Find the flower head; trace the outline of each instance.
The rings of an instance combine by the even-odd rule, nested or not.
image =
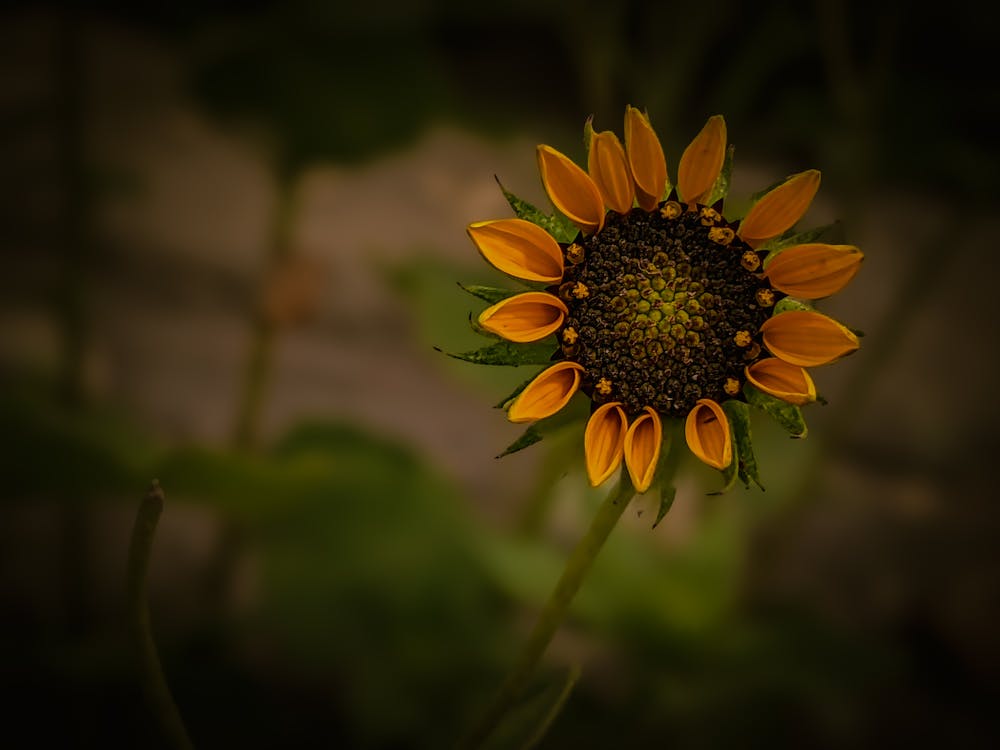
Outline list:
[[[531,287],[519,294],[472,286],[468,290],[492,303],[478,316],[478,328],[505,341],[458,357],[493,364],[548,364],[504,404],[512,421],[541,423],[558,413],[578,392],[591,401],[591,413],[584,432],[586,465],[591,484],[601,484],[624,463],[636,491],[645,492],[653,484],[664,447],[664,421],[679,425],[689,450],[700,460],[734,478],[759,483],[749,434],[748,405],[763,408],[799,437],[806,434],[799,407],[818,399],[808,368],[828,364],[859,348],[856,334],[807,303],[842,290],[857,271],[863,256],[857,247],[816,242],[820,232],[792,233],[818,191],[821,173],[812,169],[792,176],[761,196],[741,220],[728,219],[723,212],[733,158],[723,117],[713,115],[679,158],[676,186],[671,184],[661,143],[644,112],[627,107],[623,144],[612,131],[597,132],[586,122],[588,161],[586,170],[549,145],[540,145],[536,153],[543,187],[559,214],[547,216],[505,191],[518,217],[473,223],[468,234],[488,263]],[[541,439],[535,423],[515,449]]]

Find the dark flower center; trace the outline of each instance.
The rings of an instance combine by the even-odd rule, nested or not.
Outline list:
[[[623,216],[610,212],[603,230],[566,248],[566,272],[558,293],[570,312],[559,334],[564,356],[585,367],[582,388],[595,402],[620,401],[631,416],[650,406],[664,415],[683,418],[701,397],[719,402],[737,395],[744,381],[744,367],[761,357],[759,327],[769,317],[776,295],[760,274],[761,256],[743,243],[719,213],[706,206],[688,209],[671,200],[651,213],[636,209]]]

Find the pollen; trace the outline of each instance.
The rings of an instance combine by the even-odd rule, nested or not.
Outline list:
[[[575,329],[571,327],[567,327],[562,333],[563,342],[569,345],[573,345],[577,342],[579,335]]]
[[[704,226],[714,226],[722,221],[722,217],[715,209],[708,206],[703,206],[700,211],[701,224]]]
[[[723,389],[727,395],[734,396],[738,394],[740,390],[740,383],[736,378],[728,377],[725,382]]]
[[[709,239],[721,245],[728,246],[733,240],[735,236],[735,232],[730,227],[714,227],[708,232]]]
[[[578,299],[583,299],[589,296],[590,293],[587,285],[581,282],[577,282],[573,288],[571,292],[572,296]]]
[[[752,341],[752,335],[746,330],[738,330],[734,337],[734,341],[738,347],[746,347],[750,345]]]
[[[756,292],[757,303],[764,307],[770,307],[774,305],[775,301],[775,297],[774,293],[771,289],[763,288]]]
[[[679,217],[683,211],[681,204],[676,201],[668,201],[660,208],[660,215],[666,219],[675,219]]]
[[[584,261],[585,253],[583,246],[577,243],[573,243],[568,246],[565,252],[567,261],[571,264],[576,265]]]
[[[608,378],[602,377],[597,383],[595,387],[595,391],[602,396],[608,396],[612,391],[612,383]]]
[[[760,257],[752,250],[747,249],[741,256],[741,265],[747,270],[751,272],[755,271],[760,267],[761,263]]]

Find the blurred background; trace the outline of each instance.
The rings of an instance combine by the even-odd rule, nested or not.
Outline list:
[[[293,2],[124,3],[6,4],[0,16],[0,337],[2,685],[7,737],[30,736],[35,747],[158,746],[125,639],[124,582],[129,535],[139,501],[155,476],[168,496],[150,562],[151,616],[166,674],[197,746],[446,748],[489,701],[601,496],[585,484],[580,428],[498,461],[494,457],[521,433],[491,406],[532,371],[475,367],[440,355],[480,345],[466,320],[479,307],[455,282],[503,283],[480,259],[463,231],[468,222],[511,215],[494,180],[544,206],[533,147],[543,141],[583,160],[582,123],[620,132],[625,103],[648,108],[674,175],[679,154],[710,114],[724,113],[737,151],[732,204],[799,169],[821,168],[824,185],[804,224],[842,220],[843,236],[867,253],[862,273],[823,309],[867,333],[859,354],[814,374],[828,405],[808,408],[809,439],[794,442],[764,417],[753,423],[765,492],[740,488],[718,497],[719,475],[688,462],[671,513],[653,530],[654,506],[638,499],[602,553],[521,712],[525,723],[576,663],[583,675],[542,747],[995,747],[1000,647],[1000,512],[989,489],[997,441],[994,185],[998,104],[992,32],[978,3],[960,0],[925,14],[899,3],[458,2]]]

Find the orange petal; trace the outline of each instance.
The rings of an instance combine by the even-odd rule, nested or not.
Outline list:
[[[765,273],[773,287],[790,295],[806,299],[818,299],[829,296],[843,289],[859,270],[863,255],[857,247],[846,245],[834,245],[818,243],[791,246],[776,255],[765,265]]]
[[[625,437],[624,446],[625,461],[634,487],[637,493],[644,493],[650,486],[654,477],[662,445],[662,426],[660,418],[656,411],[647,406],[644,412],[630,426]]]
[[[636,188],[636,196],[639,204],[645,211],[652,211],[663,197],[667,182],[667,172],[664,154],[659,140],[646,115],[634,107],[628,106],[625,119],[625,139],[628,162]]]
[[[514,423],[535,421],[553,415],[566,405],[572,396],[579,388],[583,367],[576,362],[562,361],[551,366],[539,374],[518,396],[511,405],[508,411],[508,419]]]
[[[729,423],[721,407],[714,401],[707,399],[700,399],[689,413],[685,425],[685,433],[687,444],[696,457],[703,462],[717,469],[724,469],[732,462],[732,448]]]
[[[591,485],[595,487],[601,484],[617,470],[622,460],[627,426],[627,418],[619,402],[613,402],[600,406],[590,417],[585,432],[585,452],[587,471]]]
[[[806,370],[776,358],[765,358],[744,369],[749,382],[760,390],[777,398],[796,405],[804,405],[816,401],[816,392],[814,383]]]
[[[592,179],[576,164],[562,153],[546,145],[538,145],[537,150],[537,159],[543,185],[553,205],[585,233],[594,233],[603,226],[605,212],[604,203],[600,192]]]
[[[860,344],[854,333],[833,319],[814,311],[791,311],[775,315],[764,322],[761,329],[765,346],[775,355],[790,364],[806,367],[811,367],[829,363],[858,349]]]
[[[703,202],[712,188],[721,170],[724,161],[727,141],[727,131],[724,119],[720,114],[710,118],[704,127],[687,148],[681,158],[678,173],[678,189],[683,200],[689,203]]]
[[[616,135],[610,131],[602,131],[591,136],[588,160],[588,170],[591,177],[598,187],[605,203],[608,208],[620,214],[624,214],[631,210],[634,200],[634,186],[629,173],[624,150]]]
[[[820,172],[816,170],[809,170],[793,176],[763,196],[750,210],[739,226],[739,234],[744,240],[753,245],[776,236],[790,228],[803,216],[813,199],[820,185]]]
[[[562,280],[564,264],[561,248],[554,238],[536,225],[521,218],[479,222],[469,225],[467,232],[485,259],[499,270],[519,279],[549,283],[557,283]]]
[[[485,329],[514,342],[531,342],[540,340],[553,333],[561,326],[568,311],[561,299],[543,292],[527,292],[504,299],[483,311],[478,318],[479,324]]]

